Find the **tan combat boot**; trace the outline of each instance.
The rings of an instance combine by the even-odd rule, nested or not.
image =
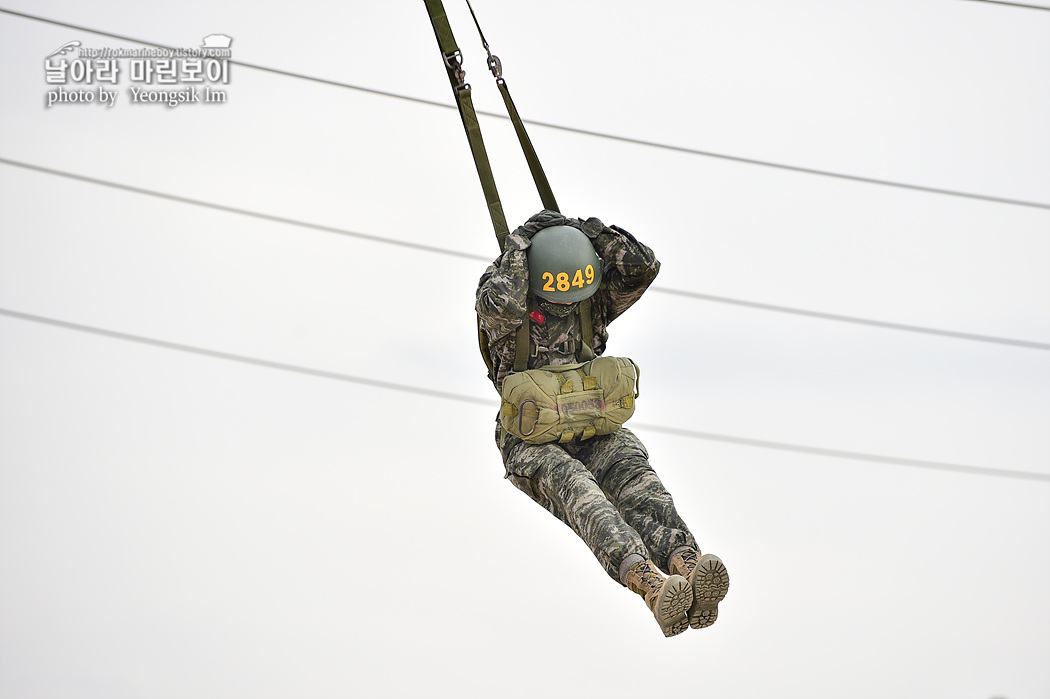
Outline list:
[[[693,602],[688,614],[690,627],[698,629],[712,625],[718,616],[717,604],[726,596],[729,585],[729,576],[721,559],[712,554],[701,555],[698,551],[691,549],[680,549],[669,558],[669,568],[672,572],[685,578],[688,582],[693,593]]]
[[[664,576],[651,561],[645,560],[632,566],[626,574],[625,583],[629,589],[643,597],[647,605],[653,613],[666,637],[677,635],[688,628],[688,611],[693,600],[692,587],[682,576],[674,575],[668,578]]]

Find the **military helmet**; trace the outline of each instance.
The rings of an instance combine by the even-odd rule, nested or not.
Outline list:
[[[527,253],[530,291],[541,298],[557,303],[571,303],[581,301],[589,297],[597,290],[601,280],[602,262],[597,255],[589,238],[579,229],[564,224],[541,229],[533,235]]]

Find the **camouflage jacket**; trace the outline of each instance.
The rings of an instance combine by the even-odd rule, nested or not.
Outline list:
[[[532,234],[547,226],[566,225],[577,228],[587,234],[603,264],[600,287],[590,299],[593,331],[592,347],[596,355],[602,355],[608,339],[608,325],[639,299],[658,274],[660,264],[651,250],[622,229],[606,226],[596,218],[586,220],[570,219],[552,211],[542,211],[513,232],[510,237],[531,238]],[[514,370],[516,332],[526,316],[529,291],[527,252],[508,244],[505,250],[482,275],[476,295],[476,308],[480,328],[487,336],[494,372],[493,381],[498,392],[506,376]],[[563,306],[538,299],[538,310],[531,314],[530,329],[531,343],[528,369],[578,362],[582,346],[578,303]]]

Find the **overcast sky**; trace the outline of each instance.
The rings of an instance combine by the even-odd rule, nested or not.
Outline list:
[[[536,126],[529,130],[564,213],[622,226],[651,246],[664,264],[655,288],[611,329],[610,354],[635,358],[643,370],[636,431],[702,548],[723,558],[733,581],[715,626],[666,640],[639,598],[614,584],[568,528],[508,484],[491,435],[497,400],[477,351],[473,299],[478,277],[498,251],[456,110],[232,65],[223,104],[132,104],[130,58],[116,81],[65,88],[116,90],[116,104],[48,104],[44,59],[71,40],[86,48],[134,48],[142,45],[0,12],[0,696],[25,698],[550,696],[887,697],[1047,699],[1050,695],[1050,558],[1050,11],[968,0],[753,0],[651,3],[475,0],[475,9],[526,119],[737,158],[718,158]],[[423,2],[94,2],[3,0],[0,8],[170,46],[197,47],[212,33],[231,36],[233,60],[449,105],[453,102]],[[507,120],[481,118],[508,220],[516,226],[541,206]],[[479,110],[504,111],[465,3],[446,2]],[[449,255],[195,205],[29,169],[27,165],[348,232],[447,249]],[[676,292],[993,338],[983,341],[778,312]],[[88,332],[51,321],[319,372],[312,375]],[[963,197],[755,165],[741,158],[983,196]],[[477,399],[474,403],[354,382],[352,376]],[[815,453],[823,450],[902,460],[898,463]]]

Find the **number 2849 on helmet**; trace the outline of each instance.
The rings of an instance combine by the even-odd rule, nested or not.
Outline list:
[[[532,236],[531,245],[526,251],[528,264],[530,291],[541,298],[556,303],[574,303],[590,297],[598,288],[601,280],[602,262],[597,255],[589,238],[576,228],[564,225],[543,228]]]

